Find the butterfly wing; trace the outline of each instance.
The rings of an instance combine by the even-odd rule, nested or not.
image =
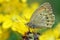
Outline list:
[[[51,28],[54,23],[55,19],[55,15],[53,13],[51,6],[47,1],[46,3],[42,4],[33,14],[29,23],[27,24],[31,27],[34,28],[39,27],[37,28],[41,27],[39,28],[46,27]]]

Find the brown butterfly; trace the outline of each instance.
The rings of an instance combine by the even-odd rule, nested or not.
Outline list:
[[[55,21],[55,14],[54,16],[53,11],[50,3],[46,2],[47,3],[43,3],[33,14],[31,18],[29,23],[27,25],[32,28],[51,28],[53,25]]]

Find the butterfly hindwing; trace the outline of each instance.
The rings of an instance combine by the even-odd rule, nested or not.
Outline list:
[[[54,23],[55,19],[55,17],[52,10],[51,5],[47,2],[43,4],[34,12],[28,25],[31,27],[37,28],[35,27],[42,27],[40,28],[45,27],[51,28]]]

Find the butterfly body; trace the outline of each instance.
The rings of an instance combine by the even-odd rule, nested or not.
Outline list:
[[[29,24],[28,22],[28,26],[29,26],[33,28],[45,28],[43,27],[47,28],[45,27],[50,28],[51,28],[55,21],[55,14],[54,16],[52,8],[50,4],[51,3],[45,2],[47,3],[42,4],[33,14],[31,18]]]

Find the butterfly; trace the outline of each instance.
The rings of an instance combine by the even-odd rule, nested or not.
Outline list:
[[[46,2],[42,4],[32,15],[30,21],[27,25],[32,28],[51,28],[55,22],[55,15],[53,13],[52,7],[50,3],[48,2]]]

